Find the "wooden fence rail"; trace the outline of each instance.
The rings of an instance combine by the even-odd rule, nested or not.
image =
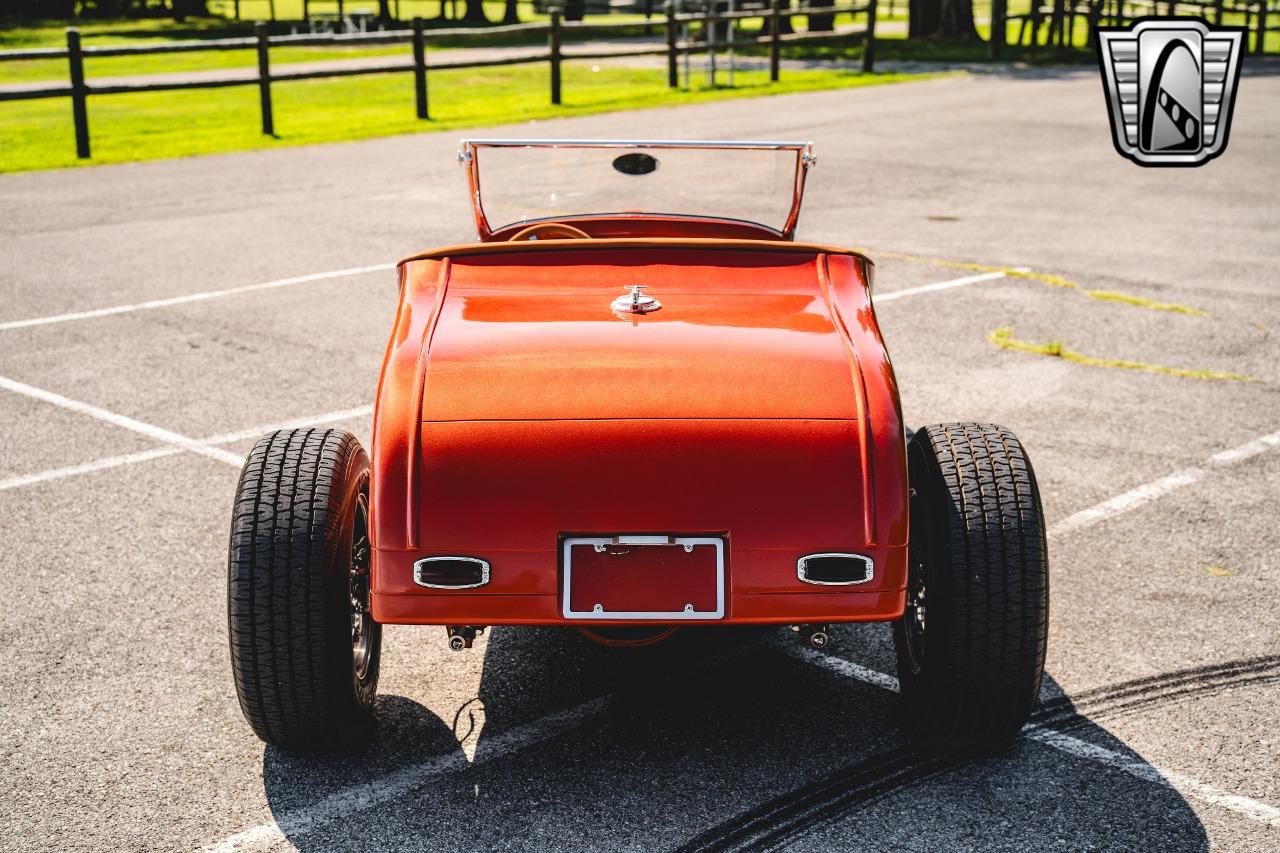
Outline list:
[[[66,28],[67,48],[0,51],[0,61],[67,58],[70,84],[0,92],[0,101],[68,97],[71,101],[77,158],[88,159],[91,155],[88,96],[256,85],[259,89],[262,133],[274,136],[273,83],[389,73],[413,73],[416,112],[418,119],[430,120],[425,21],[414,17],[411,29],[370,33],[320,34],[269,36],[266,22],[257,22],[254,36],[144,45],[84,47],[77,27]],[[876,2],[821,7],[824,15],[848,14],[865,16],[866,28],[852,31],[781,33],[780,18],[812,14],[812,9],[782,9],[780,0],[771,0],[771,8],[753,12],[714,14],[678,14],[670,3],[665,7],[666,44],[605,51],[565,51],[564,36],[637,27],[631,23],[563,22],[561,8],[551,6],[549,22],[475,28],[450,28],[437,31],[451,41],[507,33],[544,34],[547,48],[513,56],[431,63],[430,69],[439,70],[548,63],[551,104],[562,103],[562,65],[565,61],[666,55],[668,87],[678,89],[677,58],[684,54],[710,53],[731,47],[768,46],[771,81],[780,79],[780,47],[786,44],[854,39],[864,42],[862,70],[872,72]],[[92,86],[84,76],[84,58],[220,50],[255,50],[257,62],[257,76]],[[296,72],[271,70],[270,48],[292,46],[389,44],[408,43],[412,59],[371,66]],[[713,24],[745,18],[768,18],[771,22],[769,35],[718,41],[709,35]],[[699,24],[707,37],[700,41],[677,39],[680,26]]]
[[[242,6],[247,10],[251,5],[255,11],[266,11],[266,17],[273,22],[284,19],[277,17],[275,0],[217,0],[208,6],[224,14],[229,13],[234,20],[242,20]],[[347,5],[350,0],[302,0],[302,20],[307,21],[315,19],[346,19],[348,10]],[[650,16],[659,3],[654,0],[638,0],[625,5],[611,4],[612,11],[625,11]],[[458,20],[457,7],[461,5],[460,0],[434,0],[439,6],[441,20]],[[405,20],[401,13],[401,0],[390,0],[389,11],[391,19],[397,21]],[[369,9],[366,4],[350,10],[353,16],[361,15],[376,19],[378,15]],[[534,0],[518,0],[519,4],[533,6],[536,13],[540,4]],[[452,9],[452,16],[446,15],[446,9]]]

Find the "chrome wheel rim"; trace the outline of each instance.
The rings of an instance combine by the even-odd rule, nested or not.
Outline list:
[[[368,531],[368,497],[362,493],[357,499],[354,514],[349,572],[349,587],[352,658],[354,674],[360,680],[367,678],[372,654],[372,632],[373,624],[369,609],[369,581],[370,549]]]

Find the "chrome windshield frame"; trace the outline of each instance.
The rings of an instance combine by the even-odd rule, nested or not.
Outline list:
[[[672,149],[795,151],[796,156],[796,169],[791,207],[780,232],[784,239],[793,240],[798,222],[807,173],[817,163],[812,141],[664,140],[562,139],[477,138],[462,140],[456,157],[467,171],[468,186],[477,231],[481,240],[487,240],[495,233],[486,216],[482,205],[477,148],[493,148]],[[773,230],[774,226],[763,223],[753,223]],[[720,220],[725,217],[709,217]]]

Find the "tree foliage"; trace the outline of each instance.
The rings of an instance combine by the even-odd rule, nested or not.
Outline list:
[[[207,0],[3,0],[4,14],[26,19],[66,20],[79,17],[104,19],[170,16],[179,21],[187,17],[202,17],[209,16]]]

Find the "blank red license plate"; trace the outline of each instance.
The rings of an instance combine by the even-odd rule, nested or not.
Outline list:
[[[563,617],[573,619],[657,619],[662,620],[719,619],[724,617],[724,540],[718,537],[619,536],[566,538],[563,543]]]

